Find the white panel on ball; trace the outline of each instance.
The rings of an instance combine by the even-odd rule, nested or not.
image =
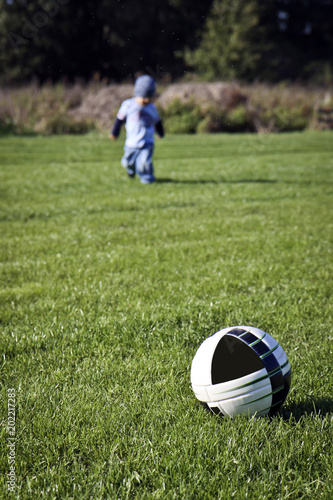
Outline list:
[[[215,413],[219,413],[233,417],[239,414],[256,415],[272,414],[279,408],[284,401],[289,391],[291,380],[291,371],[287,356],[277,341],[267,333],[257,328],[246,326],[237,326],[223,329],[212,335],[202,343],[193,359],[191,367],[191,380],[192,388],[198,400],[204,403]]]
[[[206,388],[206,391],[210,398],[210,401],[215,401],[228,399],[247,394],[254,391],[271,384],[268,379],[268,375],[266,369],[261,370],[254,373],[241,378],[233,381],[220,384],[211,385]]]

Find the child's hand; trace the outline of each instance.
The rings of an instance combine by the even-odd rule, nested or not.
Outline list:
[[[112,134],[110,134],[109,138],[113,140],[116,140],[118,138]]]

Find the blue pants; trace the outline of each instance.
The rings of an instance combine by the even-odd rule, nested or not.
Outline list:
[[[151,183],[155,181],[153,164],[152,160],[154,145],[150,145],[140,149],[138,148],[131,148],[127,146],[124,147],[124,154],[121,160],[121,164],[127,170],[128,174],[132,176],[136,173],[139,177],[141,182],[144,184]]]

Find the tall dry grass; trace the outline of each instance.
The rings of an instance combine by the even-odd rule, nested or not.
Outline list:
[[[184,83],[172,84],[162,87],[156,100],[169,132],[201,132],[232,131],[273,132],[308,129],[333,129],[333,89],[328,87],[319,87],[283,84],[279,85],[258,84],[248,85],[217,82],[215,83]],[[108,130],[122,100],[132,95],[132,85],[106,85],[101,82],[91,82],[88,86],[78,82],[70,86],[62,83],[54,85],[48,84],[40,86],[35,83],[15,88],[0,88],[0,134],[42,134],[85,133],[93,129]]]

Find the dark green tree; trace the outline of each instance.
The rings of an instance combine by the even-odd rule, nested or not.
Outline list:
[[[194,48],[197,30],[201,27],[211,3],[197,0],[140,0],[87,0],[83,3],[71,0],[0,0],[0,77],[3,82],[22,81],[35,77],[42,81],[47,79],[56,80],[66,77],[70,79],[78,77],[89,79],[96,73],[111,80],[116,81],[135,76],[136,71],[149,71],[158,77],[168,72],[174,76],[180,76],[184,69],[184,63],[179,55],[186,45]]]
[[[185,52],[185,59],[204,79],[237,79],[249,81],[256,80],[271,80],[294,79],[304,76],[307,68],[316,63],[332,67],[333,7],[333,0],[267,0],[263,2],[256,0],[214,0],[203,30],[200,44],[195,50]]]
[[[281,44],[277,51],[277,43],[279,36],[278,27],[275,16],[274,2],[270,0],[263,2],[252,0],[214,0],[210,13],[207,18],[200,45],[195,51],[186,53],[186,60],[206,79],[238,79],[249,80],[274,78],[280,63],[281,55]]]
[[[24,81],[28,79],[35,78],[42,81],[47,79],[56,80],[67,77],[71,79],[76,77],[89,78],[97,71],[101,73],[108,68],[107,62],[118,57],[116,42],[112,47],[107,41],[108,31],[115,31],[113,26],[116,22],[113,15],[109,15],[110,11],[116,7],[117,0],[105,1],[107,0],[87,0],[84,5],[68,0],[9,0],[2,0],[2,7],[0,17],[0,68],[2,81]]]

